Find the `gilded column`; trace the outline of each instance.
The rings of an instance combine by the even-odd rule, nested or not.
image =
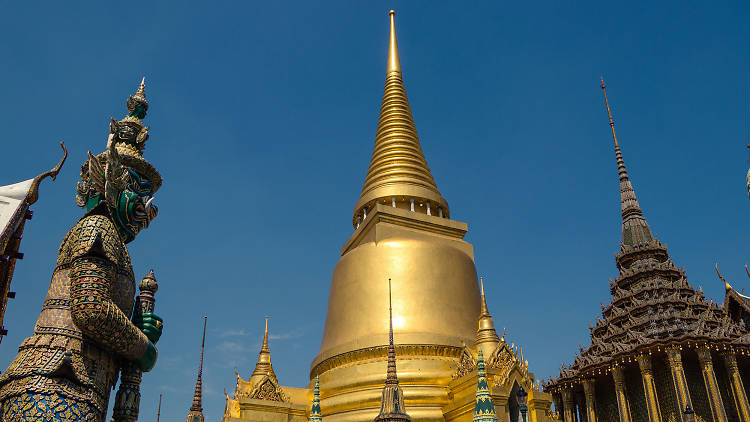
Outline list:
[[[711,353],[710,349],[706,347],[698,348],[697,352],[708,396],[713,419],[716,422],[727,422],[727,418],[726,414],[718,387],[718,383],[713,368]]]
[[[651,359],[650,355],[643,354],[638,356],[637,359],[641,372],[646,404],[650,422],[661,422],[661,418],[660,411],[653,373]]]
[[[686,380],[681,357],[681,347],[676,346],[666,350],[673,383],[674,390],[676,394],[678,404],[679,414],[682,421],[685,422],[685,417],[683,413],[689,403],[691,408],[693,408]]]
[[[632,422],[627,395],[627,391],[624,376],[624,368],[621,366],[615,366],[612,371],[614,381],[618,407],[619,421],[622,422]]]
[[[750,406],[739,372],[735,353],[732,351],[727,351],[722,354],[729,378],[735,404],[739,415],[742,422],[750,422]]]
[[[576,410],[575,395],[571,388],[563,391],[564,417],[564,422],[576,422]]]
[[[586,414],[588,422],[597,422],[595,407],[595,379],[585,379],[583,383],[585,398]]]

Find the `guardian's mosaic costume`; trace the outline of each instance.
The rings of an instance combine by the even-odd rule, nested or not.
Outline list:
[[[59,255],[46,298],[32,336],[24,340],[15,359],[0,378],[0,409],[3,421],[104,421],[110,394],[125,363],[132,361],[147,372],[155,365],[157,353],[154,345],[161,335],[162,320],[152,313],[132,315],[135,304],[135,277],[126,245],[157,216],[157,209],[152,203],[154,194],[162,183],[161,175],[142,156],[149,129],[141,124],[148,108],[143,80],[136,93],[127,99],[128,115],[118,122],[112,118],[106,152],[95,156],[90,153],[81,170],[81,181],[78,185],[76,203],[87,210],[84,217],[67,233],[59,249]]]

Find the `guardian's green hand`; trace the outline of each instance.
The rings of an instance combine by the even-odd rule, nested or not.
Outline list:
[[[152,342],[149,342],[148,347],[146,351],[142,356],[137,359],[136,358],[136,362],[143,372],[148,372],[152,370],[157,360],[158,356],[157,350]]]
[[[152,343],[156,344],[162,335],[163,325],[163,319],[153,313],[148,312],[136,315],[133,322],[148,338]]]

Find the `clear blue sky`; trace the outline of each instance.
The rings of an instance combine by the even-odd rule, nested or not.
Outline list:
[[[159,392],[164,393],[163,420],[181,420],[188,412],[196,373],[202,315],[208,315],[204,408],[208,420],[217,421],[224,410],[223,390],[234,391],[234,366],[247,378],[257,357],[265,315],[270,315],[272,362],[282,385],[303,386],[320,344],[331,276],[341,246],[351,233],[351,212],[360,192],[371,154],[385,74],[389,9],[396,8],[400,52],[406,86],[427,161],[455,219],[466,222],[497,327],[508,327],[508,338],[521,346],[539,379],[555,375],[562,361],[570,362],[579,343],[588,344],[588,325],[609,298],[608,279],[617,275],[613,257],[620,240],[619,193],[614,155],[598,78],[604,74],[624,155],[645,215],[678,266],[686,266],[691,284],[703,286],[708,296],[723,302],[723,287],[712,270],[716,260],[731,282],[750,287],[745,275],[750,204],[744,189],[750,135],[749,68],[750,13],[747,2],[633,4],[548,2],[542,3],[380,1],[376,2],[205,2],[33,3],[5,1],[0,18],[0,120],[3,160],[0,185],[33,177],[59,160],[59,139],[67,143],[71,155],[57,181],[44,184],[21,247],[27,258],[18,263],[5,324],[10,333],[0,346],[0,366],[6,367],[23,337],[30,335],[47,288],[60,240],[82,212],[74,206],[74,187],[87,150],[103,151],[110,117],[122,118],[125,100],[145,74],[151,108],[146,123],[152,127],[146,154],[166,180],[157,197],[160,217],[129,246],[138,278],[154,267],[161,286],[156,305],[166,324],[157,368],[144,378],[143,420],[154,420]]]

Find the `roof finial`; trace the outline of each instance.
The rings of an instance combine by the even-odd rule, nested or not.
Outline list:
[[[614,128],[614,124],[606,93],[606,85],[602,77],[601,85],[609,118],[609,122],[612,133],[620,183],[622,224],[623,236],[623,243],[632,246],[649,242],[652,240],[652,235],[649,227],[644,217],[628,175]]]
[[[395,13],[394,9],[389,11],[390,19],[390,34],[389,49],[387,67],[387,73],[394,72],[401,72],[400,60],[399,57],[397,41],[395,27]]]
[[[725,285],[725,290],[728,291],[732,290],[732,286],[728,283],[724,277],[723,277],[718,268],[718,263],[715,263],[715,269],[718,276],[724,283]]]
[[[187,417],[187,422],[203,422],[204,418],[202,411],[202,370],[205,345],[205,334],[206,330],[207,316],[204,316],[204,323],[202,339],[201,350],[198,373],[192,405],[189,413]]]
[[[606,93],[606,85],[603,79],[603,76],[601,76],[601,88],[603,91],[606,107],[608,113],[609,119],[609,124],[611,128],[615,147],[619,146],[614,127],[614,123],[612,115],[608,101]]]

